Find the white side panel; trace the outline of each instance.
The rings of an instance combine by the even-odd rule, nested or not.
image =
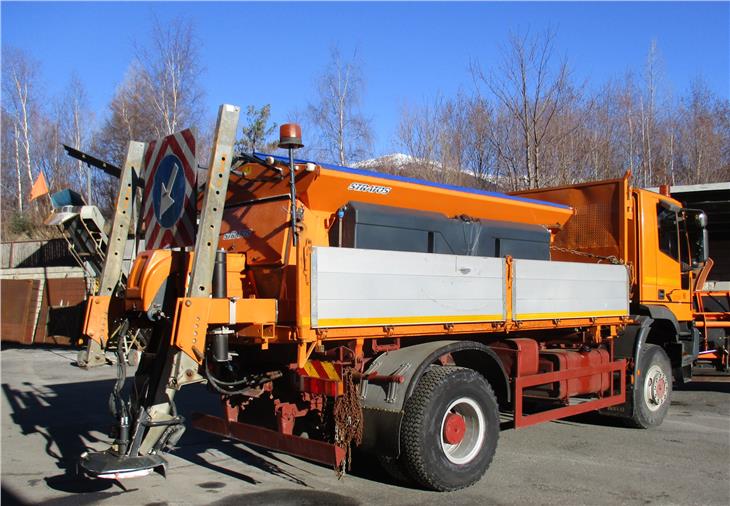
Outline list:
[[[515,320],[530,320],[548,318],[589,317],[629,315],[629,288],[627,267],[622,265],[596,264],[515,259],[513,263],[514,269],[513,311]]]
[[[493,258],[342,248],[316,247],[312,257],[312,327],[376,326],[410,324],[499,321],[505,319],[504,294],[504,259]]]

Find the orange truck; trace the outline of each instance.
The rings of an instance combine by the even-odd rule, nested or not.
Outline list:
[[[132,400],[123,400],[124,364],[112,396],[117,424],[111,448],[82,455],[81,465],[92,477],[117,478],[144,474],[165,464],[163,453],[173,447],[187,425],[174,403],[174,393],[185,385],[202,382],[223,401],[220,415],[192,413],[192,426],[221,436],[280,451],[345,470],[353,446],[376,455],[389,474],[441,492],[469,486],[481,478],[492,461],[500,431],[500,416],[509,415],[515,429],[598,409],[643,429],[659,425],[668,411],[673,381],[686,381],[698,351],[701,328],[693,323],[693,289],[707,259],[705,217],[664,195],[631,188],[625,179],[509,195],[469,189],[294,159],[293,152],[303,145],[297,125],[282,125],[279,146],[289,151],[289,158],[233,153],[239,108],[222,105],[206,181],[197,199],[197,225],[193,245],[148,249],[137,256],[124,289],[99,294],[89,300],[84,333],[102,348],[109,334],[144,328],[150,337],[136,370]],[[180,179],[173,154],[144,157],[141,143],[130,143],[110,242],[127,231],[133,173],[157,158],[168,166],[145,178],[143,192],[155,214],[146,225],[175,231],[175,204],[183,197],[172,190]]]
[[[672,361],[675,379],[684,382],[691,378],[693,361],[710,362],[719,370],[727,371],[730,331],[729,290],[703,289],[715,262],[709,257],[706,227],[708,219],[703,210],[682,208],[679,202],[670,198],[668,186],[661,186],[657,192],[629,188],[628,175],[620,180],[581,184],[566,187],[518,192],[542,200],[571,205],[576,215],[556,237],[553,246],[553,260],[581,261],[579,257],[616,259],[632,267],[631,313],[653,318],[650,340],[655,340],[664,346]]]

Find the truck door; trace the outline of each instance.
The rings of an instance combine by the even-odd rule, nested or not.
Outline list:
[[[681,278],[679,220],[678,214],[680,209],[670,203],[659,200],[656,205],[658,249],[656,256],[656,286],[655,301],[664,303],[684,302]]]

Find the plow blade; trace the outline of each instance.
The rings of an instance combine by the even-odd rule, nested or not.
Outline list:
[[[345,450],[336,445],[324,442],[281,433],[268,429],[249,424],[232,421],[227,421],[218,417],[194,412],[192,416],[192,426],[197,429],[228,438],[288,454],[323,464],[339,468],[344,460],[346,455]]]
[[[89,475],[96,478],[115,479],[120,479],[144,476],[151,473],[156,468],[165,466],[166,462],[161,456],[154,454],[130,457],[131,456],[120,456],[110,451],[100,452],[86,453],[82,455],[79,463],[82,469]]]

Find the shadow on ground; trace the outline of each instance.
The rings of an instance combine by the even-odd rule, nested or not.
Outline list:
[[[119,482],[85,477],[78,468],[79,457],[84,451],[105,449],[111,441],[108,437],[97,437],[98,432],[107,433],[114,421],[108,410],[108,399],[115,380],[110,379],[46,385],[35,385],[27,382],[2,384],[2,389],[10,407],[10,416],[22,435],[40,435],[45,441],[45,455],[57,467],[58,473],[43,478],[49,488],[72,495],[46,503],[49,504],[87,504],[128,492]],[[250,484],[260,483],[252,477],[217,462],[223,460],[230,464],[226,457],[254,467],[299,486],[309,486],[286,468],[296,471],[296,464],[292,466],[266,450],[257,450],[258,455],[240,444],[222,440],[215,436],[188,428],[179,442],[174,455],[197,465]],[[193,410],[222,415],[218,398],[201,385],[192,385],[181,390],[176,398],[178,411],[188,419]],[[16,492],[3,479],[2,504],[23,504],[22,495]],[[329,502],[341,504],[355,504],[334,498],[317,500],[314,494],[303,495],[300,489],[295,497],[304,500],[311,496],[311,501],[302,504]],[[286,504],[284,497],[273,494],[270,498],[260,497],[265,503]],[[218,481],[199,484],[201,488],[221,488],[226,485]],[[13,472],[4,468],[3,477],[12,478]],[[113,377],[114,372],[110,367],[108,376]]]
[[[57,472],[44,478],[45,484],[52,489],[69,495],[52,501],[47,504],[88,504],[130,492],[117,482],[89,478],[80,473],[77,463],[80,455],[89,449],[87,444],[97,450],[105,448],[110,442],[108,438],[96,438],[99,432],[105,433],[114,422],[108,411],[108,398],[114,382],[114,370],[109,368],[109,379],[37,386],[30,383],[2,383],[2,389],[10,407],[10,416],[23,435],[40,435],[45,441],[45,455],[56,466]],[[296,459],[282,460],[279,456],[264,449],[252,451],[242,444],[235,444],[206,433],[189,429],[180,441],[174,455],[193,464],[249,484],[258,484],[258,480],[240,471],[248,465],[305,489],[254,492],[246,495],[247,501],[269,504],[356,504],[349,498],[312,490],[302,476],[306,476],[305,466],[298,467]],[[203,385],[192,385],[181,390],[176,399],[179,412],[187,418],[194,410],[220,415],[221,410],[216,396],[207,391]],[[375,457],[357,451],[350,474],[375,483],[387,483],[402,486],[383,471]],[[682,390],[730,393],[730,381],[717,381],[699,376],[694,382],[683,385]],[[623,426],[621,420],[590,413],[572,417],[557,423],[582,423],[615,426]],[[21,496],[3,479],[2,504],[23,504]],[[203,489],[223,488],[227,485],[217,480],[198,484]],[[233,495],[215,504],[233,504],[242,499],[241,495]],[[12,469],[4,469],[3,478],[12,478]],[[245,466],[231,465],[240,462]],[[69,363],[59,367],[70,367]],[[286,502],[293,498],[296,502]],[[83,380],[83,373],[78,377]]]
[[[709,392],[730,393],[730,379],[726,376],[720,376],[721,380],[708,380],[708,376],[698,376],[690,382],[685,384],[678,388],[678,390],[685,391],[702,391]]]

